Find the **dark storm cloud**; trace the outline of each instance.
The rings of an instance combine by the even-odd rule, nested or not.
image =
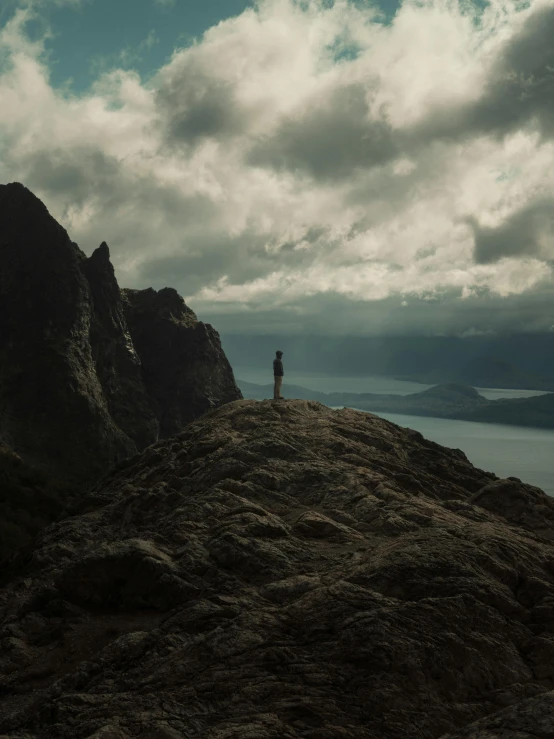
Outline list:
[[[204,71],[191,57],[185,56],[178,66],[169,68],[160,80],[160,85],[156,93],[156,102],[165,132],[166,139],[169,144],[183,145],[193,147],[206,138],[224,139],[242,133],[247,127],[249,116],[248,111],[239,105],[235,96],[235,86]]]
[[[462,299],[458,290],[449,290],[439,297],[429,295],[426,299],[413,295],[396,296],[376,301],[353,301],[346,296],[335,293],[319,294],[304,298],[286,306],[269,308],[264,302],[252,304],[238,313],[232,305],[205,305],[198,301],[191,301],[191,306],[202,319],[214,323],[222,333],[288,333],[292,334],[400,336],[411,335],[443,335],[456,336],[495,333],[543,332],[551,330],[554,325],[554,304],[552,300],[553,283],[545,280],[532,291],[506,297],[497,296],[486,289],[468,299]]]
[[[266,276],[273,271],[282,270],[284,259],[288,268],[300,269],[309,266],[313,260],[313,254],[306,250],[295,250],[296,242],[285,243],[276,250],[266,248],[272,234],[244,233],[234,238],[223,232],[187,234],[184,238],[183,250],[178,254],[168,256],[147,258],[142,264],[136,277],[142,282],[149,281],[154,287],[158,288],[178,282],[180,291],[187,296],[207,286],[213,285],[223,277],[227,277],[230,283],[246,283]],[[306,231],[302,240],[314,244],[327,233],[327,229],[314,227]],[[317,249],[331,251],[333,247],[326,241]]]
[[[554,198],[543,198],[530,204],[517,212],[500,225],[496,227],[481,226],[475,219],[466,219],[473,229],[475,245],[474,252],[474,258],[477,264],[491,264],[505,257],[539,257],[554,258]],[[550,250],[545,249],[545,243],[550,242]]]
[[[41,192],[43,196],[51,198],[62,197],[68,206],[81,206],[93,199],[102,206],[104,214],[114,215],[119,207],[130,204],[144,213],[150,211],[163,213],[166,224],[174,221],[179,224],[198,218],[213,219],[217,214],[217,208],[207,197],[197,194],[187,198],[170,185],[157,184],[154,188],[150,177],[132,177],[119,160],[104,153],[99,149],[84,146],[66,149],[56,148],[31,153],[18,159],[18,167],[22,177],[30,188]]]
[[[528,18],[520,30],[507,44],[491,71],[489,84],[481,100],[470,113],[467,121],[475,128],[486,132],[491,131],[501,134],[509,132],[534,120],[539,124],[544,136],[549,137],[554,136],[554,6],[539,9]]]
[[[398,154],[398,149],[393,140],[392,129],[386,120],[369,121],[365,87],[358,84],[352,84],[334,90],[330,97],[315,104],[302,116],[285,120],[272,136],[259,140],[252,148],[247,157],[247,164],[303,172],[319,180],[337,180],[351,175],[353,170],[375,166],[384,163]]]
[[[460,141],[476,135],[490,135],[498,139],[530,125],[537,126],[544,138],[551,138],[554,133],[554,7],[544,7],[534,12],[500,51],[487,74],[487,82],[481,95],[477,101],[459,106],[436,106],[423,121],[404,133],[406,146],[410,149],[415,149],[437,139]]]
[[[61,194],[70,195],[73,204],[81,205],[90,198],[91,193],[111,191],[114,181],[119,176],[117,161],[99,150],[86,147],[66,148],[68,149],[56,148],[30,153],[18,162],[19,166],[25,173],[25,181],[31,186],[50,196],[55,196]]]
[[[268,273],[268,258],[263,249],[263,239],[259,237],[244,235],[234,240],[225,234],[209,234],[186,235],[183,251],[177,254],[159,258],[153,257],[144,261],[137,276],[140,281],[148,280],[155,288],[173,284],[178,281],[180,291],[184,294],[190,294],[214,282],[226,275],[232,280],[253,280]]]

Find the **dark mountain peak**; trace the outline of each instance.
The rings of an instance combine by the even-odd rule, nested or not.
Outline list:
[[[186,304],[184,300],[174,288],[166,287],[157,291],[152,288],[140,290],[126,289],[122,291],[125,299],[134,312],[138,314],[148,314],[151,318],[172,319],[191,325],[197,322],[196,314]]]
[[[14,247],[27,253],[32,252],[36,259],[44,260],[55,257],[60,253],[71,252],[83,259],[84,255],[71,241],[65,229],[52,217],[44,203],[26,187],[19,182],[0,185],[0,248]]]
[[[111,265],[109,248],[106,242],[104,241],[94,251],[89,259],[95,262],[103,263]]]
[[[84,268],[90,281],[95,280],[117,293],[118,298],[120,301],[120,290],[115,275],[115,271],[111,262],[109,248],[105,241],[98,248],[94,250],[92,254],[87,260]]]
[[[201,323],[174,288],[164,288],[157,291],[149,288],[142,290],[126,289],[122,291],[126,319],[134,344],[142,361],[144,378],[150,395],[155,401],[160,415],[161,433],[164,437],[177,433],[186,423],[223,402],[227,402],[243,396],[235,383],[231,367],[221,347],[219,335],[210,325]]]
[[[105,241],[88,259],[37,198],[19,182],[0,186],[0,439],[16,450],[29,463],[55,470],[57,475],[91,482],[118,461],[166,435],[168,413],[172,418],[171,433],[175,433],[204,410],[241,397],[219,341],[199,331],[187,334],[185,329],[194,328],[198,320],[175,290],[129,291],[122,297]],[[146,335],[154,323],[152,315],[173,324],[170,344],[163,356],[173,381],[164,396],[163,408],[151,393],[152,377],[145,369],[155,361],[148,353],[157,346],[142,340],[142,317],[146,323]],[[145,310],[134,310],[131,331],[126,316],[130,293]],[[208,379],[204,375],[207,365],[212,369]]]
[[[34,205],[39,210],[48,212],[44,203],[26,187],[21,182],[12,182],[4,185],[0,184],[0,206],[9,202],[13,205],[18,204]]]

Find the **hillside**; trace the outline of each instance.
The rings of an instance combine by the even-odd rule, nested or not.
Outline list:
[[[553,736],[554,728],[554,501],[536,488],[474,468],[459,450],[447,449],[373,415],[350,410],[335,411],[312,401],[259,402],[241,399],[206,413],[179,433],[123,463],[73,507],[70,517],[45,529],[34,543],[3,568],[0,595],[0,735],[5,739],[309,739],[497,739]]]

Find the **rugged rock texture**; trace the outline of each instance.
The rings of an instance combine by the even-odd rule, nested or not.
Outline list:
[[[10,449],[0,443],[0,562],[16,550],[29,543],[36,534],[45,526],[62,517],[73,496],[74,489],[64,481],[50,477],[28,465]]]
[[[533,698],[531,698],[471,724],[458,731],[444,735],[441,739],[548,739],[554,735],[554,692],[548,692]]]
[[[0,600],[0,736],[10,739],[249,739],[434,739],[446,734],[474,739],[549,737],[554,728],[554,502],[538,489],[475,469],[459,450],[449,450],[375,416],[351,410],[334,411],[312,401],[260,402],[243,400],[220,407],[188,425],[182,433],[125,462],[83,499],[71,517],[47,528],[34,546],[16,557],[4,572]]]
[[[101,385],[110,414],[117,425],[135,444],[138,449],[142,449],[160,437],[160,424],[152,402],[145,388],[140,358],[137,353],[127,326],[121,292],[116,280],[107,245],[103,243],[83,264],[83,270],[88,280],[92,302],[92,317],[89,336],[96,373]]]
[[[150,380],[144,383],[143,368],[157,362],[150,355],[151,345],[145,342],[137,353],[127,327],[123,300],[109,260],[109,251],[105,243],[88,259],[37,198],[21,184],[0,185],[0,440],[20,454],[28,463],[50,469],[55,475],[86,482],[99,476],[116,463],[164,436],[168,417],[173,420],[170,433],[181,429],[183,424],[207,408],[241,397],[214,330],[197,322],[194,315],[175,294],[188,316],[188,328],[177,327],[172,334],[174,352],[165,351],[166,376],[172,372],[195,381],[189,396],[181,387],[179,395],[164,398],[165,405],[160,405],[159,393],[149,394]],[[200,372],[205,375],[207,366],[212,370],[205,387]],[[186,372],[176,366],[186,354]],[[164,303],[166,290],[152,300]],[[140,335],[140,318],[132,327]]]

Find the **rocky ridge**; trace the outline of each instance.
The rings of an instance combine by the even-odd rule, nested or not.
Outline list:
[[[33,466],[49,470],[54,476],[88,484],[120,460],[177,431],[207,409],[242,397],[215,330],[200,321],[173,289],[120,291],[105,242],[88,258],[49,214],[44,204],[20,183],[0,185],[0,440]]]
[[[531,739],[554,736],[554,499],[514,478],[503,480],[472,466],[461,451],[448,449],[377,417],[352,410],[332,410],[312,401],[260,402],[242,399],[206,413],[177,435],[122,463],[75,506],[70,517],[49,527],[5,569],[0,594],[0,736],[4,739],[383,739]]]

